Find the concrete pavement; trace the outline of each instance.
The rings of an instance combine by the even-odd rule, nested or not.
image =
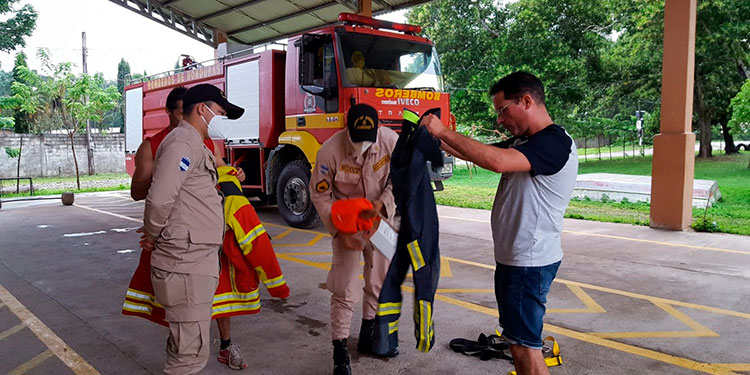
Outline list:
[[[566,254],[549,296],[545,333],[554,336],[561,346],[564,365],[550,369],[553,374],[652,374],[735,373],[750,372],[750,355],[742,336],[750,327],[750,242],[747,237],[732,235],[658,231],[643,227],[566,219],[563,244]],[[0,221],[0,373],[93,374],[160,374],[167,330],[149,322],[120,314],[124,293],[139,256],[137,228],[142,216],[142,203],[132,202],[125,192],[78,194],[75,206],[64,207],[57,201],[3,203]],[[415,351],[410,284],[407,280],[400,329],[401,355],[388,361],[356,354],[355,348],[360,320],[353,321],[350,343],[354,373],[403,374],[505,374],[513,365],[501,360],[482,361],[454,353],[446,346],[450,338],[461,337],[475,339],[480,332],[491,334],[497,323],[492,281],[494,265],[488,211],[440,207],[442,276],[435,304],[436,347],[428,354]],[[331,367],[330,331],[328,325],[329,293],[325,288],[325,275],[330,263],[330,241],[322,229],[300,230],[285,226],[273,207],[257,210],[271,236],[293,296],[287,301],[276,301],[262,291],[263,306],[259,314],[232,318],[232,339],[240,345],[250,366],[243,374],[329,374]],[[212,356],[204,374],[237,374],[214,360],[218,343],[212,343]],[[211,335],[219,337],[214,325]]]

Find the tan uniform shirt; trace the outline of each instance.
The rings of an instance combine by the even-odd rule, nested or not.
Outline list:
[[[156,245],[151,258],[152,266],[172,272],[204,275],[218,277],[219,271],[218,251],[223,238],[224,228],[224,221],[221,196],[216,188],[217,178],[214,157],[195,128],[183,120],[162,142],[156,154],[153,178],[145,204],[144,221],[144,230],[154,238]]]
[[[310,185],[311,199],[328,231],[333,235],[337,232],[331,221],[331,206],[336,200],[352,198],[365,197],[371,201],[378,200],[383,202],[387,214],[386,221],[395,227],[395,206],[389,174],[390,170],[390,158],[398,137],[394,131],[386,127],[379,127],[377,141],[363,154],[359,154],[354,148],[347,129],[338,132],[323,144],[317,155],[315,168],[312,173]]]

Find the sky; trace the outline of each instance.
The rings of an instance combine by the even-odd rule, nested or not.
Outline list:
[[[118,62],[123,58],[130,64],[131,73],[146,71],[149,75],[171,70],[182,53],[192,55],[198,62],[213,59],[213,48],[107,0],[23,0],[15,5],[20,8],[24,4],[30,4],[36,9],[38,16],[36,28],[31,37],[27,38],[24,50],[28,58],[28,64],[33,69],[39,70],[41,66],[36,54],[39,47],[48,48],[53,62],[57,63],[69,61],[75,63],[74,72],[82,72],[81,32],[86,32],[88,54],[87,67],[90,74],[101,72],[107,80],[116,80]],[[11,53],[0,52],[0,70],[12,71],[14,58],[18,50]],[[404,11],[398,11],[378,18],[404,23]]]

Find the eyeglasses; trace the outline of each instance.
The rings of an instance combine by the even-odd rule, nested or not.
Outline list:
[[[508,104],[502,107],[503,108],[496,109],[496,112],[498,116],[503,116],[504,113],[507,109],[512,103],[508,103]]]

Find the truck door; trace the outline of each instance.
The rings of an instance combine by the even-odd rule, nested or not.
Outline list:
[[[298,42],[300,47],[299,62],[299,80],[301,90],[309,94],[305,100],[304,111],[309,114],[321,110],[326,113],[338,113],[339,104],[338,81],[332,36],[328,34],[304,34]]]

